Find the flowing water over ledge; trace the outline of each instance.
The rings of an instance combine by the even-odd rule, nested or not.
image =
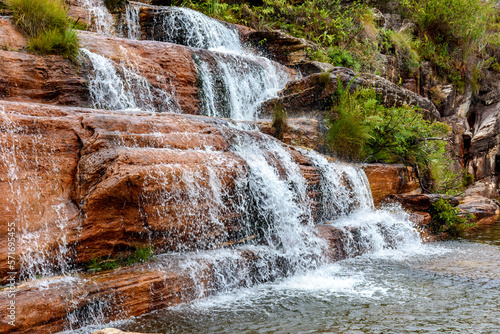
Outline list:
[[[484,230],[472,240],[447,241],[415,247],[392,250],[384,250],[325,266],[313,271],[296,275],[277,282],[263,284],[253,288],[241,289],[160,311],[116,325],[123,330],[160,333],[447,333],[498,333],[500,329],[500,248],[500,224],[488,230]]]

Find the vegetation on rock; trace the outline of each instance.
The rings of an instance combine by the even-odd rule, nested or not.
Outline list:
[[[27,35],[29,39],[29,50],[36,53],[44,55],[51,54],[58,54],[70,59],[74,59],[78,53],[79,47],[78,37],[76,33],[73,29],[73,22],[67,15],[68,11],[62,0],[4,0],[8,7],[12,12],[13,20],[17,27]]]
[[[442,185],[457,176],[448,169],[449,157],[446,148],[446,139],[450,129],[446,124],[439,122],[432,122],[425,120],[418,109],[408,107],[394,108],[386,108],[379,101],[374,91],[369,89],[359,89],[351,92],[349,87],[345,87],[339,82],[337,90],[333,97],[333,104],[326,122],[328,129],[326,137],[326,142],[332,150],[341,156],[354,160],[361,160],[369,162],[375,162],[402,163],[413,166],[419,170],[421,175],[436,181],[427,183],[432,185],[433,190],[441,190]],[[457,187],[461,185],[459,180]]]
[[[96,272],[115,269],[119,267],[133,265],[139,263],[143,263],[149,261],[153,258],[154,254],[152,247],[138,247],[133,254],[125,258],[120,259],[114,258],[95,258],[88,262],[86,266],[87,271]]]
[[[278,106],[276,106],[274,111],[272,121],[272,127],[274,128],[275,132],[275,137],[281,140],[283,140],[283,136],[286,131],[287,131],[288,127],[288,117],[286,112],[282,107]]]
[[[460,210],[456,207],[452,206],[449,202],[442,198],[433,203],[430,211],[432,219],[430,227],[433,232],[445,232],[454,237],[460,236],[468,229],[477,225],[469,222],[475,217],[471,214],[461,215]]]

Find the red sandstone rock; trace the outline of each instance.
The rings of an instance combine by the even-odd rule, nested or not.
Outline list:
[[[366,174],[369,181],[375,205],[378,206],[383,202],[388,195],[403,194],[417,194],[421,192],[420,186],[412,168],[401,165],[377,164],[366,164],[362,166]]]

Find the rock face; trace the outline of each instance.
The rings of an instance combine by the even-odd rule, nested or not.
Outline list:
[[[280,31],[272,30],[274,31],[256,31],[249,33],[246,37],[247,40],[251,42],[274,60],[286,65],[296,65],[308,61],[307,53],[307,49],[316,50],[319,46],[312,42],[302,38],[297,38]]]
[[[362,87],[374,89],[376,93],[382,97],[382,103],[387,107],[400,107],[406,105],[420,107],[425,118],[431,120],[439,120],[440,116],[438,111],[431,101],[411,91],[400,87],[381,77],[366,73],[362,73],[358,76],[351,70],[344,68],[337,67],[324,74],[313,74],[301,79],[288,83],[287,87],[279,93],[279,97],[268,101],[262,105],[261,109],[265,115],[271,115],[277,105],[284,108],[291,117],[307,117],[311,118],[324,119],[327,113],[327,109],[331,104],[331,100],[330,96],[335,92],[339,81],[345,86],[349,86],[352,91],[360,87]]]
[[[246,162],[230,151],[228,138],[238,134],[224,134],[216,124],[203,117],[197,118],[173,114],[132,116],[125,114],[85,109],[65,108],[36,104],[0,102],[2,162],[0,166],[2,197],[1,232],[6,234],[8,224],[20,216],[17,228],[22,235],[17,252],[24,258],[23,266],[28,267],[45,259],[60,266],[70,260],[80,263],[101,257],[126,255],[138,247],[151,245],[157,252],[208,248],[241,238],[242,224],[235,193],[238,180],[245,177],[247,170]],[[320,176],[308,159],[290,148],[290,153],[308,182],[312,201],[316,195],[314,188]],[[7,270],[7,238],[2,238],[1,270],[3,278]],[[59,247],[64,243],[64,253]]]
[[[419,194],[421,190],[419,183],[413,168],[400,165],[378,164],[365,164],[363,167],[369,181],[375,206],[377,207],[384,203],[389,195],[402,194]]]
[[[288,125],[286,131],[284,132],[282,140],[285,144],[312,149],[318,151],[323,151],[323,136],[320,122],[314,119],[292,118],[294,119],[288,119],[287,123]],[[260,130],[261,131],[272,136],[276,136],[276,132],[272,125],[272,121],[257,121],[256,123]]]
[[[485,197],[479,196],[465,196],[458,207],[463,213],[469,213],[474,215],[473,222],[480,226],[485,225],[491,225],[495,224],[498,220],[500,216],[500,207],[497,201],[492,200]]]

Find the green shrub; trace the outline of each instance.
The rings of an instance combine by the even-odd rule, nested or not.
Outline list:
[[[418,110],[409,107],[395,108],[386,108],[379,103],[375,91],[368,89],[361,89],[351,92],[339,82],[337,91],[334,95],[332,108],[329,116],[326,121],[328,129],[326,140],[332,150],[345,157],[357,160],[382,161],[392,163],[396,162],[408,164],[419,164],[423,169],[427,169],[433,157],[432,153],[439,148],[444,149],[446,143],[442,140],[437,140],[448,133],[449,129],[444,123],[426,121]]]
[[[450,203],[442,198],[441,198],[433,204],[430,211],[432,219],[430,227],[433,232],[446,232],[453,237],[457,237],[463,234],[466,229],[476,226],[476,224],[469,222],[476,217],[468,213],[465,217],[460,215],[458,207],[453,207]]]
[[[121,9],[124,8],[127,2],[127,0],[104,0],[104,3],[107,8],[110,12],[116,12],[116,11]]]
[[[12,12],[13,20],[16,26],[28,36],[29,40],[29,50],[35,52],[42,54],[60,54],[68,58],[75,58],[78,53],[78,38],[72,27],[72,21],[67,15],[67,9],[64,4],[64,0],[4,0],[8,7]]]
[[[286,111],[280,106],[276,106],[273,113],[272,126],[274,128],[275,132],[275,137],[280,140],[283,140],[283,136],[284,134],[288,129],[288,117]]]
[[[336,66],[340,66],[349,68],[355,71],[359,71],[361,65],[352,54],[348,51],[340,47],[333,47],[328,49],[327,54],[330,63]]]

